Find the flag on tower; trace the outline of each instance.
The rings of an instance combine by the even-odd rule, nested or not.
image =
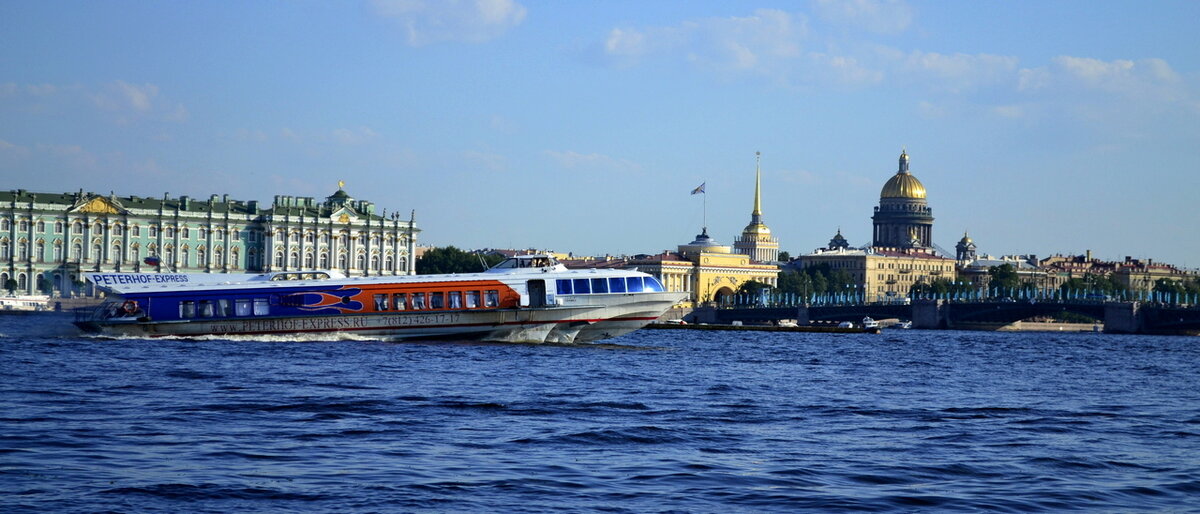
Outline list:
[[[693,195],[703,193],[705,193],[705,184],[707,183],[702,183],[701,185],[691,191],[692,196]]]

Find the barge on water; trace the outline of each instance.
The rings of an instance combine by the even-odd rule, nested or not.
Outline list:
[[[93,310],[81,312],[74,323],[84,331],[115,336],[254,336],[344,332],[389,339],[444,339],[536,343],[566,343],[589,342],[618,336],[644,327],[686,297],[686,293],[665,291],[661,283],[651,275],[633,270],[569,270],[550,255],[515,256],[484,272],[467,274],[347,277],[335,271],[292,271],[250,274],[86,273],[85,277],[108,295],[107,300]]]

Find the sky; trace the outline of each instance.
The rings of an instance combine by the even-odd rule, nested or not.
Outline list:
[[[838,229],[854,246],[870,244],[872,211],[904,148],[935,215],[934,241],[950,251],[965,231],[986,254],[1093,254],[1104,259],[1143,258],[1200,268],[1200,43],[1200,2],[815,0],[811,1],[635,1],[427,0],[183,2],[0,1],[0,188],[62,193],[80,190],[142,196],[230,194],[235,199],[269,201],[276,195],[326,197],[343,181],[348,194],[406,216],[415,210],[421,244],[467,248],[537,248],[586,255],[656,253],[691,241],[704,225],[717,241],[730,245],[751,219],[756,152],[761,152],[763,221],[794,256],[824,246]],[[704,182],[705,195],[689,194]]]

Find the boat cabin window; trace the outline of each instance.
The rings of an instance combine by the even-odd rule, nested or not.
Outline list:
[[[214,317],[215,313],[214,306],[214,302],[210,300],[199,301],[199,306],[198,313],[200,317],[206,318],[210,318]]]
[[[637,292],[643,292],[643,282],[642,277],[626,277],[626,281],[627,291],[632,293]]]
[[[607,280],[603,278],[595,278],[591,280],[591,287],[592,293],[608,293]]]
[[[253,301],[253,315],[258,316],[264,316],[269,314],[269,304],[267,298],[254,298]]]
[[[373,296],[375,308],[376,311],[384,311],[388,310],[388,294],[374,294]]]
[[[538,256],[518,256],[506,259],[490,269],[506,269],[529,268],[537,268],[554,266],[558,264],[557,260],[549,256],[540,255]]]
[[[448,292],[448,305],[450,309],[461,309],[462,305],[461,292],[456,291]]]
[[[218,299],[217,302],[217,310],[216,315],[220,317],[231,317],[233,313],[231,301],[227,299]]]
[[[429,303],[430,309],[441,309],[445,307],[444,302],[444,297],[443,293],[439,292],[429,293]]]
[[[236,316],[251,316],[251,300],[247,299],[236,299],[235,302],[235,312]]]
[[[484,297],[484,307],[497,307],[499,304],[499,297],[498,290],[486,290]]]
[[[587,294],[591,292],[589,279],[573,279],[574,293],[576,294]]]
[[[477,308],[479,305],[479,291],[465,291],[465,302],[466,308]]]
[[[180,304],[180,318],[194,318],[196,315],[196,307],[195,302],[191,301],[182,301]]]
[[[396,310],[404,310],[407,308],[406,303],[406,293],[394,293],[393,296],[393,305]]]
[[[644,291],[649,292],[663,292],[664,290],[663,286],[656,278],[647,276],[648,277],[644,277]]]
[[[608,280],[609,291],[613,293],[622,293],[626,291],[626,283],[624,278],[620,277],[613,277]]]
[[[321,280],[330,278],[328,273],[322,272],[286,272],[284,273],[277,273],[271,277],[270,281],[301,280]]]
[[[561,295],[566,294],[572,294],[573,289],[571,280],[557,280],[557,294]]]
[[[416,310],[420,310],[425,309],[425,293],[412,293],[412,309]]]

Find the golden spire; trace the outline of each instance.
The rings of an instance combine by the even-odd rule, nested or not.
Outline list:
[[[752,214],[754,216],[762,216],[761,207],[761,193],[760,195],[761,170],[760,166],[761,152],[756,151],[756,178],[754,202],[754,208]]]
[[[339,179],[338,184],[339,189],[343,189],[345,184],[344,181],[340,180]]]

